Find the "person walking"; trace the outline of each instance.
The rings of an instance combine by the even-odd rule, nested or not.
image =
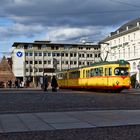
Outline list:
[[[54,92],[58,92],[57,91],[58,84],[55,76],[53,76],[51,82],[52,91]]]
[[[47,90],[49,84],[48,83],[48,76],[46,74],[44,78],[44,84],[43,82],[44,87],[44,91],[48,91]]]

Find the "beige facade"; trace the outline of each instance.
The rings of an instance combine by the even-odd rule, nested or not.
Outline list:
[[[20,42],[15,42],[12,47],[13,47],[12,57],[13,63],[13,71],[16,77],[19,77],[25,79],[25,80],[30,77],[35,84],[36,79],[46,74],[51,75],[55,74],[50,71],[55,68],[55,71],[60,71],[64,69],[68,69],[76,67],[81,67],[86,65],[90,65],[92,63],[100,61],[100,49],[99,45],[83,43],[85,44],[72,44],[54,43],[47,41],[36,41],[32,43]]]
[[[106,55],[109,51],[107,61],[113,60],[117,60],[122,59],[126,60],[130,62],[131,70],[131,75],[135,74],[137,75],[137,79],[140,83],[140,18],[137,19],[133,20],[123,25],[118,29],[114,32],[111,32],[108,37],[101,41],[108,44],[103,44],[102,43],[101,48],[102,55],[103,59]]]

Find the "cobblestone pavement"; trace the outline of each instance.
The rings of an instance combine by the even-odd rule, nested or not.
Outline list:
[[[61,91],[60,89],[57,93],[48,92],[44,92],[39,89],[33,90],[35,89],[0,89],[0,114],[10,113],[39,112],[44,112],[67,111],[92,110],[96,110],[125,109],[131,110],[136,109],[140,109],[140,90],[138,89],[125,90],[121,93],[117,94],[113,93],[105,93],[97,92],[99,93],[94,92],[65,90]],[[0,140],[57,140],[100,140],[140,140],[140,125],[129,125],[131,126],[108,127],[95,128],[85,129],[73,129],[63,130],[33,132],[19,133],[4,133],[0,134]]]
[[[99,93],[94,92],[80,91],[64,90],[60,90],[57,92],[53,92],[52,94],[51,90],[47,92],[44,92],[38,89],[34,90],[34,89],[17,89],[9,90],[11,91],[4,89],[6,90],[0,90],[0,113],[10,113],[37,112],[44,112],[51,111],[49,112],[60,111],[89,110],[101,110],[106,109],[104,110],[111,109],[140,109],[140,90],[127,90],[121,93],[105,93],[97,92]]]

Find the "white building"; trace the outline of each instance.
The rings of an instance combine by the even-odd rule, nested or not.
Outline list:
[[[46,74],[48,75],[52,75],[54,68],[56,72],[56,70],[71,69],[69,68],[79,67],[87,65],[89,65],[92,63],[100,61],[100,48],[98,45],[86,43],[76,44],[53,43],[49,41],[36,41],[32,43],[22,42],[16,42],[11,46],[13,47],[12,56],[13,66],[12,64],[13,71],[16,77],[19,78],[24,81],[29,80],[35,84],[36,86],[39,82],[42,76]]]
[[[101,44],[101,50],[102,54],[101,54],[104,59],[107,53],[109,51],[107,59],[108,61],[113,60],[118,60],[122,59],[126,60],[130,62],[131,70],[131,75],[137,73],[137,79],[140,83],[140,18],[138,18],[123,25],[118,29],[114,32],[111,32],[109,36],[100,42],[107,44]]]

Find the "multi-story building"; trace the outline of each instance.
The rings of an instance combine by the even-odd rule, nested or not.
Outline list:
[[[102,57],[105,57],[108,52],[108,56],[107,59],[108,61],[113,60],[123,59],[128,61],[130,62],[131,70],[131,75],[133,74],[137,74],[137,79],[140,83],[140,18],[138,18],[123,25],[118,29],[114,32],[111,32],[109,36],[100,42],[104,43],[101,46]]]
[[[16,42],[12,45],[13,49],[12,54],[12,59],[13,63],[12,68],[14,73],[17,78],[19,78],[24,81],[29,80],[36,84],[40,81],[40,78],[46,74],[48,75],[52,75],[54,71],[59,70],[68,69],[76,67],[80,67],[82,66],[89,65],[92,63],[100,61],[100,46],[93,44],[86,43],[74,44],[53,43],[49,41],[36,41],[32,43],[22,42]]]

